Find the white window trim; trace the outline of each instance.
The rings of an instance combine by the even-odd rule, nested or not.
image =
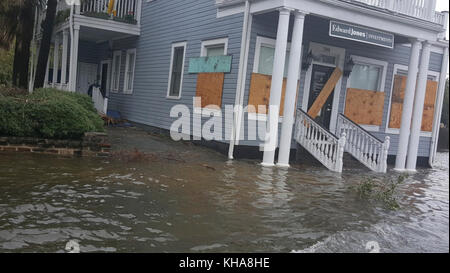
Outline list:
[[[173,43],[171,47],[171,56],[170,61],[168,85],[166,98],[169,99],[180,99],[181,97],[183,83],[185,63],[186,52],[187,46],[187,42],[180,42],[178,43]],[[183,59],[181,76],[180,83],[180,88],[178,96],[171,96],[170,93],[171,80],[172,80],[173,65],[174,51],[176,47],[182,47],[184,48],[183,55]]]
[[[136,59],[137,61],[136,49],[130,49],[126,51],[126,65],[125,69],[124,80],[123,93],[126,94],[132,94],[133,92],[134,83],[135,71]],[[127,89],[129,83],[128,83],[129,63],[130,61],[129,54],[133,53],[134,53],[134,57],[133,72],[133,76],[131,84],[131,89]]]
[[[254,62],[253,67],[253,73],[258,73],[260,54],[262,45],[274,48],[276,47],[276,39],[269,38],[261,36],[257,36],[255,48]],[[267,114],[255,113],[248,113],[248,119],[251,120],[263,121],[267,121]],[[291,53],[290,52],[291,43],[287,43],[287,54]],[[279,122],[282,122],[283,118],[281,115],[279,118]],[[301,73],[301,70],[298,72]]]
[[[111,80],[111,92],[116,93],[118,93],[120,88],[120,82],[121,66],[121,62],[122,54],[121,50],[118,50],[113,52],[112,71],[111,70],[112,75]],[[116,56],[119,56],[119,61],[118,65],[119,67],[119,71],[118,75],[115,74],[116,60]],[[117,88],[115,88],[114,83],[115,79],[117,79],[118,84]]]
[[[354,55],[350,55],[355,64],[360,64],[373,65],[377,66],[382,67],[381,79],[379,80],[378,87],[379,90],[375,90],[378,92],[385,92],[386,87],[386,79],[388,66],[388,62],[370,58]],[[380,126],[376,125],[369,125],[359,124],[361,127],[368,131],[375,132],[379,132],[380,130]],[[347,80],[346,90],[350,89],[349,88],[351,74]],[[344,99],[344,110],[345,112],[346,103],[346,99]],[[384,102],[383,104],[383,109],[384,107]]]
[[[228,47],[228,38],[219,38],[221,39],[206,40],[201,42],[201,57],[206,57],[207,55],[207,48],[213,46],[225,45],[224,46],[224,55],[227,55]]]
[[[398,71],[399,70],[401,70],[408,71],[409,67],[404,65],[398,64],[394,64],[393,74],[392,76],[391,91],[389,97],[389,101],[385,130],[385,132],[389,134],[399,135],[400,131],[400,129],[393,128],[389,128],[390,117],[391,109],[392,96],[394,84],[394,78]],[[440,82],[439,81],[440,76],[440,72],[430,71],[429,69],[428,74],[428,76],[431,76],[436,77],[436,81]],[[432,137],[432,132],[427,132],[421,131],[420,136],[423,137]],[[436,102],[438,98],[438,94],[436,97]],[[435,101],[435,105],[436,107],[436,103]],[[433,119],[435,118],[434,116]]]

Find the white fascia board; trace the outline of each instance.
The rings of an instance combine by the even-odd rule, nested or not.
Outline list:
[[[140,35],[140,27],[136,25],[129,24],[102,19],[89,17],[81,15],[74,15],[74,23],[87,27],[100,29],[110,31],[128,34],[133,35]]]

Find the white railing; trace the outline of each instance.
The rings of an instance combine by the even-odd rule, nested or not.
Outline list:
[[[108,7],[111,0],[86,0],[81,3],[80,14],[99,15],[97,16],[108,18],[108,16],[112,19],[114,19],[121,22],[137,24],[140,20],[141,8],[142,0],[115,0],[113,8],[114,14],[108,14]]]
[[[445,14],[440,12],[436,12],[436,1],[432,0],[345,0],[348,2],[357,2],[387,10],[421,19],[433,22],[441,25],[445,25]]]
[[[390,142],[389,136],[386,136],[385,141],[382,142],[357,124],[341,114],[338,116],[337,133],[345,133],[347,137],[347,141],[345,147],[345,151],[351,154],[356,159],[370,169],[376,172],[386,173],[387,169],[387,159]]]
[[[108,98],[103,97],[99,87],[93,87],[92,92],[92,101],[94,102],[94,106],[99,113],[101,113],[106,114],[107,112]]]
[[[441,12],[436,12],[436,0],[339,0],[351,3],[359,4],[359,3],[394,12],[400,14],[402,14],[433,22],[441,25],[445,26],[446,22],[445,14]],[[223,6],[237,4],[246,0],[216,0],[216,4],[219,6]]]
[[[309,115],[300,109],[298,109],[296,123],[295,140],[312,155],[326,167],[331,171],[342,172],[344,147],[346,142],[346,136],[344,132],[340,138],[337,137],[312,119]]]

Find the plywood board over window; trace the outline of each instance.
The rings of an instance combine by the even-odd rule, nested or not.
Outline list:
[[[368,125],[381,126],[383,118],[383,111],[385,96],[385,92],[380,92],[360,89],[348,88],[347,90],[344,115],[353,121],[358,124],[364,125]]]
[[[403,107],[403,102],[405,93],[406,83],[407,77],[402,75],[395,75],[391,101],[390,117],[389,122],[389,128],[395,129],[399,129],[401,124],[401,119]],[[437,92],[438,82],[429,80],[427,82],[426,92],[422,120],[422,125],[421,129],[425,132],[431,132],[433,123],[434,115],[434,111]]]
[[[222,104],[222,97],[224,81],[224,73],[198,73],[197,83],[196,96],[201,98],[201,107],[204,108],[208,106],[215,105],[220,108]]]
[[[249,109],[249,113],[267,114],[267,112],[269,105],[271,84],[272,76],[270,75],[261,74],[257,73],[253,73],[251,79],[248,105],[252,105],[255,109]],[[282,92],[279,115],[282,116],[284,111],[284,107],[285,95],[287,79],[284,77],[282,88]],[[258,105],[265,106],[258,110]]]

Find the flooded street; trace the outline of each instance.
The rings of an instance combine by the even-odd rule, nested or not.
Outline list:
[[[0,252],[65,252],[64,248],[69,240],[78,240],[82,252],[333,252],[367,252],[366,243],[373,241],[378,243],[381,252],[449,252],[449,153],[438,153],[438,166],[434,169],[423,169],[408,177],[399,189],[399,210],[390,210],[377,202],[361,199],[354,188],[365,178],[378,176],[363,169],[351,169],[350,164],[344,165],[343,175],[330,172],[321,167],[294,165],[289,170],[261,167],[258,160],[236,160],[228,163],[226,157],[212,150],[186,143],[178,143],[134,129],[114,129],[109,132],[116,151],[136,149],[143,152],[156,152],[160,157],[149,160],[123,161],[118,158],[92,159],[69,158],[31,154],[0,154]],[[391,171],[388,176],[395,177],[399,175]]]

